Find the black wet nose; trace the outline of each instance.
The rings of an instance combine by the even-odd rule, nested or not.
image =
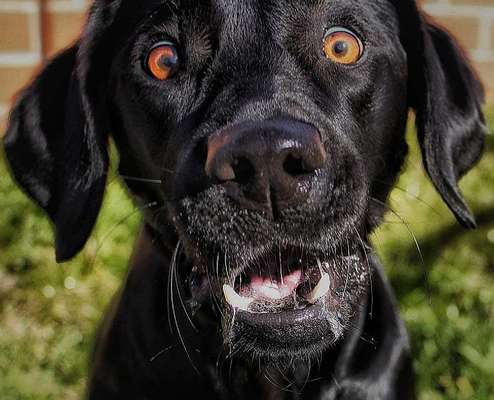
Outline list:
[[[228,183],[235,184],[237,194],[250,205],[259,206],[264,209],[269,208],[271,212],[284,207],[297,205],[305,200],[309,191],[310,182],[314,180],[317,171],[323,167],[328,157],[317,129],[310,125],[300,122],[288,120],[273,120],[256,123],[244,123],[216,133],[208,141],[208,153],[205,168],[206,174],[213,180],[219,183]]]

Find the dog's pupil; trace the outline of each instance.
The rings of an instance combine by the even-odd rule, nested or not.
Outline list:
[[[177,57],[174,56],[164,55],[159,59],[159,63],[162,67],[167,68],[172,68],[176,66],[178,61]]]
[[[334,50],[335,54],[340,55],[344,55],[347,53],[348,49],[348,43],[344,41],[337,41],[334,45]]]

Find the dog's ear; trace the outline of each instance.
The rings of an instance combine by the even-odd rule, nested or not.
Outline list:
[[[19,184],[50,217],[54,225],[57,261],[65,261],[77,254],[86,242],[95,224],[103,199],[109,161],[107,151],[109,127],[106,110],[107,76],[111,59],[108,54],[116,47],[111,45],[112,29],[122,5],[122,0],[95,0],[89,12],[88,18],[78,43],[57,56],[21,94],[11,114],[5,141],[5,151],[15,178]],[[136,6],[135,2],[125,2],[133,12]],[[128,19],[122,18],[122,26],[126,27]],[[118,31],[114,36],[119,38]]]
[[[38,205],[44,209],[53,222],[55,233],[57,261],[64,261],[73,257],[84,245],[93,228],[103,199],[108,165],[107,138],[95,129],[95,122],[98,116],[92,114],[89,108],[83,106],[83,94],[76,70],[79,46],[75,45],[59,55],[45,67],[35,80],[20,94],[11,114],[7,133],[4,140],[5,152],[13,174],[17,182]]]
[[[480,159],[487,130],[482,110],[484,95],[482,87],[470,64],[461,50],[449,33],[427,21],[425,17],[416,11],[415,29],[407,29],[407,49],[409,60],[409,91],[410,105],[416,112],[416,124],[425,167],[434,185],[456,217],[465,227],[474,228],[476,224],[473,216],[465,202],[458,186],[458,180]],[[408,23],[414,18],[410,12],[407,17]]]

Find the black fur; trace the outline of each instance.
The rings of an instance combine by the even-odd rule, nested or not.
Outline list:
[[[480,158],[486,129],[482,115],[483,89],[450,34],[428,22],[412,0],[318,1],[281,0],[223,1],[95,0],[81,39],[48,64],[36,80],[22,92],[12,112],[4,146],[15,179],[31,198],[47,212],[55,227],[57,260],[67,261],[83,247],[95,222],[103,197],[109,160],[106,148],[111,134],[120,155],[120,172],[136,202],[144,208],[145,225],[138,241],[127,281],[99,333],[88,393],[90,399],[204,398],[209,399],[411,399],[415,397],[408,339],[390,289],[367,240],[386,212],[385,202],[406,157],[405,129],[409,110],[414,110],[425,166],[439,193],[462,224],[474,228],[475,221],[460,193],[457,182]],[[249,270],[265,271],[294,257],[313,264],[321,259],[333,282],[330,296],[317,305],[305,308],[292,324],[289,314],[235,314],[222,297],[221,286]],[[295,125],[305,132],[318,132],[323,147],[317,170],[296,176],[279,174],[261,159],[268,180],[247,183],[219,181],[205,165],[210,156],[211,138],[235,135],[251,143],[247,158],[260,157]],[[339,25],[357,33],[366,50],[356,65],[345,66],[326,60],[321,47],[326,30]],[[164,82],[154,79],[145,68],[146,56],[155,43],[165,40],[175,43],[181,63],[176,75]],[[235,145],[231,152],[248,151]],[[302,157],[314,157],[312,149]],[[297,132],[288,134],[297,142]]]

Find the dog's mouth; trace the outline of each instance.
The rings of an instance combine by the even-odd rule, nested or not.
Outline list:
[[[222,290],[224,299],[229,306],[235,311],[253,314],[282,314],[292,311],[302,310],[315,304],[329,295],[332,282],[329,263],[316,259],[292,257],[284,259],[280,256],[277,263],[264,264],[256,268],[250,268],[236,276],[233,283],[224,283]]]
[[[293,256],[293,254],[303,254],[302,248],[294,248],[283,251],[275,250],[239,268],[235,268],[225,262],[224,274],[219,276],[218,271],[223,269],[215,262],[216,273],[210,274],[208,279],[204,278],[201,286],[204,300],[207,292],[215,299],[214,303],[220,307],[225,343],[232,347],[248,349],[246,353],[271,360],[275,358],[297,356],[306,357],[309,349],[311,355],[318,354],[340,338],[362,299],[369,281],[369,269],[360,250],[356,247],[352,251],[351,247],[344,252],[328,252],[329,254]]]

